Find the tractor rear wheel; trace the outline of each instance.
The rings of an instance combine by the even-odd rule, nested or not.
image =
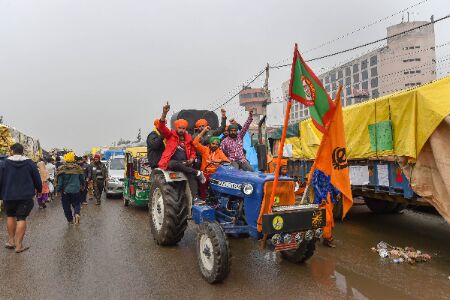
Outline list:
[[[186,182],[182,181],[178,182],[166,182],[164,176],[161,174],[152,175],[152,182],[150,192],[151,197],[149,205],[150,220],[151,232],[157,244],[163,246],[168,246],[177,244],[182,238],[187,227],[188,209],[185,194],[185,186]]]
[[[230,270],[230,253],[228,241],[226,235],[220,225],[215,222],[205,222],[200,225],[197,237],[197,253],[199,266],[203,277],[210,283],[217,283],[223,281],[227,276]]]
[[[281,256],[288,261],[296,264],[305,262],[307,260],[311,257],[313,256],[315,249],[315,239],[314,239],[310,241],[303,241],[297,249],[282,251],[281,252]]]

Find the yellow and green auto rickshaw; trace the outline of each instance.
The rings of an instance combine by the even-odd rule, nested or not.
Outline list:
[[[150,179],[150,168],[148,164],[147,153],[147,147],[132,147],[125,150],[125,171],[123,193],[124,205],[128,206],[130,203],[137,206],[147,206],[149,201]]]

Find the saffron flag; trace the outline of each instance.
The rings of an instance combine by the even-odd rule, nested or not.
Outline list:
[[[289,97],[309,107],[310,115],[315,126],[323,133],[324,133],[333,113],[335,106],[333,102],[320,81],[314,73],[305,62],[299,52],[296,43],[295,47],[291,72],[291,77],[289,91]]]
[[[346,154],[346,145],[345,140],[343,116],[340,96],[341,92],[341,86],[337,94],[335,104],[336,108],[328,126],[327,130],[323,136],[322,140],[317,153],[316,158],[309,174],[308,183],[311,185],[314,196],[314,203],[321,204],[322,200],[331,201],[335,204],[338,195],[341,195],[341,199],[343,206],[343,219],[353,204],[348,165]]]

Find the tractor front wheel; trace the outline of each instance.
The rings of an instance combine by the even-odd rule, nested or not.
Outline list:
[[[315,241],[314,239],[310,241],[303,241],[297,249],[282,251],[281,252],[281,256],[288,261],[296,264],[305,262],[307,260],[311,257],[313,256],[315,249]]]
[[[205,222],[200,225],[197,237],[197,253],[199,266],[203,277],[210,283],[217,283],[223,281],[227,276],[230,270],[230,253],[228,241],[226,235],[220,225],[215,222]]]
[[[163,175],[161,174],[152,175],[152,181],[150,193],[151,197],[149,205],[150,220],[151,232],[157,244],[163,246],[168,246],[177,244],[182,238],[187,227],[188,209],[185,194],[185,181],[167,183]]]

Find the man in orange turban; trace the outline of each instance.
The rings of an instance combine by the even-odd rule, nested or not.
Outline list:
[[[159,163],[159,168],[164,170],[169,169],[175,171],[183,172],[188,179],[189,185],[194,202],[201,202],[198,198],[198,188],[197,179],[203,184],[206,180],[206,179],[201,171],[197,170],[192,167],[196,156],[195,149],[192,143],[192,137],[186,130],[188,126],[188,122],[183,119],[175,120],[175,130],[169,130],[166,125],[166,118],[171,106],[167,103],[163,108],[163,112],[157,128],[160,133],[166,140],[166,146]]]

